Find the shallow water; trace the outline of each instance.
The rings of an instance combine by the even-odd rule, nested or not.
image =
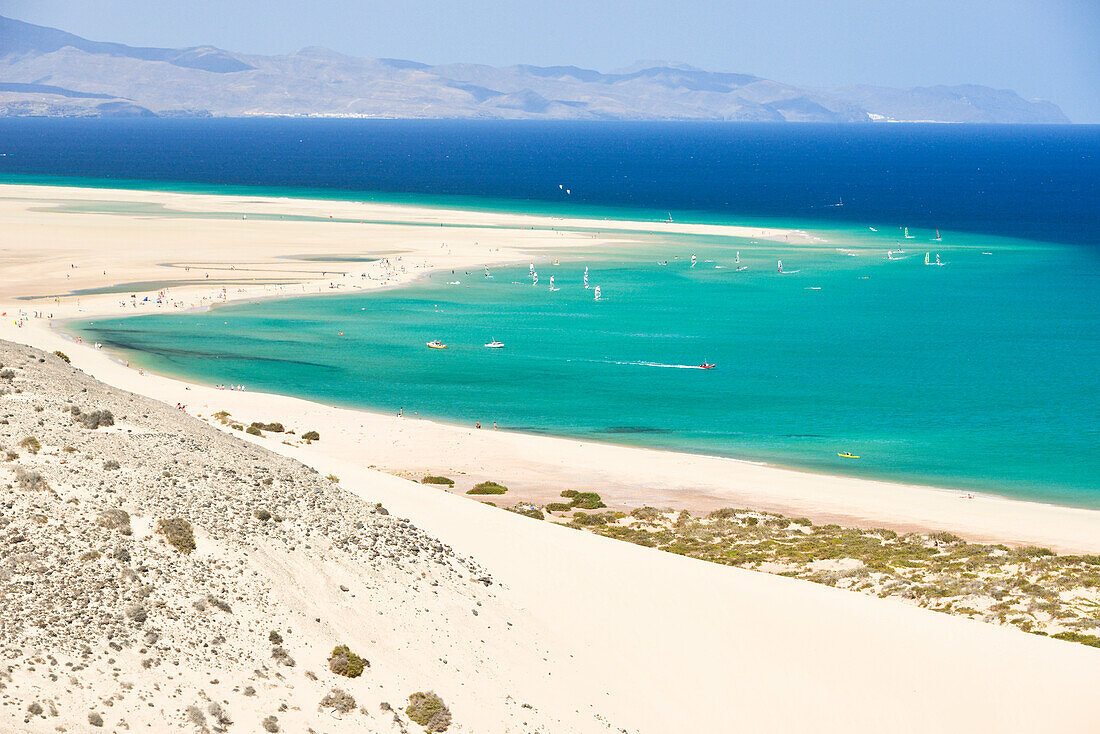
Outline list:
[[[122,350],[137,364],[214,383],[229,383],[350,405],[503,428],[740,457],[829,472],[992,491],[1007,495],[1100,507],[1100,423],[1098,416],[1100,262],[1072,247],[949,232],[937,243],[930,232],[831,231],[828,243],[811,248],[717,237],[660,238],[638,251],[590,252],[558,265],[536,261],[540,285],[532,286],[527,267],[494,269],[489,280],[482,271],[437,273],[407,288],[377,293],[291,299],[223,307],[207,313],[144,316],[79,325],[82,335]],[[582,283],[584,265],[605,296],[598,303]],[[924,252],[939,252],[946,266],[924,266]],[[428,350],[424,343],[437,337],[450,345],[446,351]],[[481,346],[495,337],[507,345],[499,351]],[[891,262],[883,257],[899,244],[906,251]],[[560,290],[548,290],[550,274]]]

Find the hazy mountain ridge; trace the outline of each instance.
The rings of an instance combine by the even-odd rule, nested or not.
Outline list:
[[[131,115],[192,116],[309,115],[396,118],[603,119],[856,122],[873,120],[1026,123],[1070,122],[1053,102],[1023,100],[1013,92],[972,85],[898,89],[869,86],[851,86],[825,90],[802,88],[746,74],[711,72],[679,64],[633,67],[612,74],[570,66],[541,67],[525,65],[498,67],[463,63],[432,66],[413,61],[351,57],[322,47],[308,47],[288,56],[241,55],[210,46],[166,49],[90,41],[63,31],[0,17],[0,116],[104,116]]]

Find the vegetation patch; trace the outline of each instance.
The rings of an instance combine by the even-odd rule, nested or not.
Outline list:
[[[187,520],[179,517],[158,519],[157,532],[165,536],[168,543],[182,553],[188,554],[196,549],[193,528]]]
[[[369,667],[369,662],[351,651],[347,645],[337,645],[328,659],[329,667],[332,672],[345,677],[354,678],[361,675],[365,667]]]
[[[417,692],[409,695],[409,703],[405,710],[406,713],[412,721],[424,727],[427,732],[444,732],[451,725],[451,714],[441,698],[433,692]]]
[[[573,495],[571,505],[577,509],[598,509],[606,507],[599,494],[592,492],[578,492]]]
[[[41,444],[37,438],[33,436],[28,436],[20,441],[19,446],[36,455],[42,447]]]
[[[90,430],[111,426],[115,423],[112,412],[108,410],[97,410],[85,413],[78,406],[72,406],[70,410],[74,422]]]
[[[317,441],[320,439],[318,431],[312,430],[302,434],[302,439],[308,442]]]
[[[477,484],[466,493],[470,495],[502,495],[506,493],[507,489],[505,486],[493,481],[485,481]]]
[[[101,512],[96,520],[96,524],[106,529],[114,530],[118,530],[124,535],[129,535],[132,533],[130,524],[131,520],[129,513],[119,508],[115,508]]]
[[[250,435],[262,436],[263,434],[260,428],[259,428],[254,424],[247,427],[246,433]]]
[[[421,480],[421,484],[444,485],[453,487],[455,483],[452,479],[442,476],[426,475]]]
[[[509,511],[535,519],[544,521],[545,517],[542,511],[537,507],[527,504],[517,504],[517,505],[507,508]]]
[[[52,353],[58,357],[67,364],[71,364],[71,359],[64,353],[59,350]]]
[[[724,508],[702,516],[644,506],[631,512],[576,513],[562,522],[568,526],[698,559],[798,578],[870,595],[900,599],[927,608],[1100,648],[1100,555],[1058,555],[1045,548],[970,543],[950,532],[900,534],[890,529],[845,528],[835,524],[815,525],[810,520],[745,509]],[[573,502],[586,493],[568,491]]]
[[[281,433],[285,431],[283,424],[276,422],[271,423],[253,422],[250,427],[258,430],[272,432],[277,432]]]
[[[28,491],[50,491],[51,489],[48,483],[41,473],[32,470],[28,470],[21,466],[15,466],[15,473],[16,480],[21,489]]]
[[[356,709],[356,701],[349,693],[338,688],[333,688],[321,701],[319,705],[322,710],[333,710],[344,715]]]

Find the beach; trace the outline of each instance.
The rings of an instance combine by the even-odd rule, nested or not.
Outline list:
[[[570,248],[613,247],[631,242],[632,233],[664,230],[813,241],[807,233],[705,225],[570,220],[332,201],[280,200],[132,191],[5,186],[0,204],[6,227],[0,302],[5,336],[44,348],[71,350],[78,363],[106,381],[206,415],[225,409],[245,419],[324,424],[337,427],[322,450],[336,458],[361,457],[370,446],[370,465],[408,476],[451,472],[476,480],[509,477],[520,499],[546,502],[565,489],[600,489],[614,506],[629,510],[646,504],[702,510],[741,505],[826,521],[905,530],[948,530],[977,541],[1047,546],[1063,552],[1096,553],[1100,548],[1100,512],[1003,498],[987,494],[810,473],[737,460],[496,431],[326,406],[282,396],[220,390],[129,370],[100,351],[80,349],[48,326],[54,321],[203,308],[234,301],[398,286],[434,270],[523,262],[535,256],[568,256]],[[161,284],[160,288],[53,299],[15,299],[143,281]],[[186,283],[211,273],[224,284],[168,286],[173,279]],[[40,315],[12,332],[13,315],[21,310]],[[170,294],[162,307],[140,301],[164,290]],[[339,259],[389,257],[393,266]],[[332,257],[331,262],[288,260],[295,256]],[[465,225],[440,234],[432,229],[440,223]],[[279,221],[278,216],[307,217],[310,221]],[[147,211],[178,211],[180,216],[141,213]],[[410,222],[415,224],[359,224],[366,221]],[[68,211],[74,204],[100,212]],[[350,222],[332,224],[329,216]]]
[[[568,219],[347,202],[5,185],[0,192],[0,339],[67,355],[74,367],[108,386],[199,416],[227,441],[243,440],[339,479],[339,488],[406,518],[491,573],[500,596],[495,622],[523,625],[527,643],[486,652],[502,683],[531,700],[544,731],[694,731],[727,729],[732,718],[752,731],[982,731],[1088,731],[1097,713],[1088,689],[1100,671],[1096,650],[808,583],[709,564],[541,523],[408,480],[431,474],[506,482],[517,500],[548,503],[564,489],[598,490],[610,508],[628,511],[645,505],[698,511],[741,506],[861,527],[951,532],[970,540],[1085,554],[1100,553],[1100,511],[1013,500],[987,494],[812,473],[730,459],[477,428],[329,406],[285,396],[198,385],[132,368],[91,344],[75,342],[54,326],[62,321],[201,308],[234,301],[401,286],[430,271],[526,262],[535,257],[569,257],[571,251],[629,245],[650,232],[706,234],[811,243],[811,233],[730,226]],[[242,435],[212,419],[221,410],[242,423],[279,421],[296,432],[319,431],[315,443]],[[468,731],[525,731],[502,702],[467,720]],[[456,712],[478,708],[475,692],[459,690],[459,676],[439,674],[446,662],[424,667],[423,677],[449,681]],[[481,639],[454,607],[445,620],[458,648]],[[546,679],[530,675],[538,649],[545,649]],[[323,648],[326,638],[313,630],[307,648]],[[289,576],[317,572],[309,559]],[[64,294],[115,287],[115,293]],[[352,635],[356,609],[342,626]],[[116,288],[129,283],[156,284],[142,289]]]

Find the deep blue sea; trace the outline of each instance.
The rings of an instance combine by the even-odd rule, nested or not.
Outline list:
[[[100,185],[225,191],[225,187],[259,187],[271,193],[390,200],[414,197],[416,202],[554,212],[606,208],[664,220],[670,210],[681,220],[728,221],[730,217],[780,218],[833,223],[885,223],[1097,245],[1096,215],[1100,202],[1100,126],[1041,126],[894,124],[597,123],[559,122],[232,119],[124,120],[0,119],[0,179],[13,174],[101,179]]]
[[[303,120],[185,120],[113,121],[5,120],[0,129],[0,180],[408,202],[441,206],[663,220],[811,227],[827,241],[810,247],[732,238],[658,237],[633,251],[599,250],[537,262],[542,285],[533,288],[524,267],[436,275],[398,291],[234,305],[209,313],[142,316],[74,327],[148,367],[199,379],[396,412],[399,407],[441,420],[497,422],[504,428],[726,455],[818,470],[965,488],[1080,505],[1100,506],[1100,240],[1094,228],[1100,206],[1100,128],[1062,126],[608,124]],[[596,304],[580,280],[586,265],[606,296]],[[924,266],[924,252],[941,254],[945,267]],[[445,353],[423,348],[434,337],[452,345]],[[493,337],[508,344],[498,352],[480,346]],[[713,371],[685,369],[704,360],[719,364]],[[552,273],[561,291],[544,288]]]

